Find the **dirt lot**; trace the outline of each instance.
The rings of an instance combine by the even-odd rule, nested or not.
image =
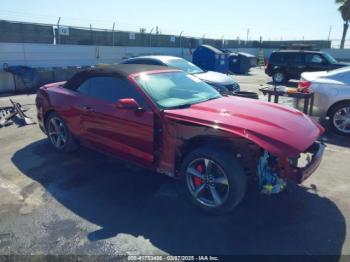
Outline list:
[[[290,185],[285,193],[271,197],[260,195],[255,188],[249,188],[247,196],[242,203],[232,214],[220,217],[205,215],[184,201],[176,181],[124,163],[86,149],[81,149],[75,153],[66,155],[57,153],[51,148],[37,125],[19,127],[16,124],[0,129],[0,254],[165,254],[297,254],[313,256],[328,254],[337,255],[350,253],[349,221],[350,217],[350,140],[327,133],[323,139],[328,145],[323,162],[315,174],[301,186]],[[250,75],[237,77],[243,90],[257,90],[260,84],[266,84],[270,79],[266,77],[261,69],[253,69]],[[19,95],[12,98],[29,108],[28,115],[35,117],[34,95]],[[1,97],[0,106],[8,105],[8,97]]]

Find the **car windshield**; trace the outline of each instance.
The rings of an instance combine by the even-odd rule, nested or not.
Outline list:
[[[329,54],[328,53],[324,53],[325,58],[332,64],[336,64],[337,62],[338,61]]]
[[[221,95],[213,88],[196,77],[182,72],[166,72],[168,73],[148,74],[142,74],[136,77],[135,79],[144,90],[161,109],[174,109],[184,107],[188,107],[192,105],[221,97]]]
[[[169,59],[171,60],[167,60],[166,63],[169,66],[174,67],[184,71],[190,74],[192,74],[203,73],[204,71],[195,65],[183,59]]]

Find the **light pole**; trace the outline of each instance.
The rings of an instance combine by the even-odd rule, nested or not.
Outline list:
[[[152,41],[151,37],[152,33],[154,29],[155,28],[152,28],[149,34],[150,40],[150,48],[152,45],[151,39]]]
[[[61,18],[60,16],[57,22],[57,33],[56,44],[59,44],[60,42],[60,27],[59,29],[60,25]]]
[[[115,22],[113,22],[112,31],[112,46],[115,46],[115,36],[114,32],[115,26]]]
[[[247,32],[247,36],[246,43],[246,47],[248,45],[249,37],[250,30],[248,27]]]
[[[182,36],[183,32],[182,30],[179,36],[179,43],[181,51],[181,56],[183,57],[182,41]]]
[[[206,32],[205,35],[204,33],[201,39],[202,41],[202,44],[204,44],[204,39],[207,34]]]

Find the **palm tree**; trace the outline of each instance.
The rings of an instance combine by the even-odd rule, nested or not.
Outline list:
[[[344,21],[343,28],[343,32],[340,47],[342,49],[344,49],[345,41],[347,32],[349,27],[350,15],[350,0],[335,0],[336,4],[340,4],[340,7],[337,9],[339,10]]]

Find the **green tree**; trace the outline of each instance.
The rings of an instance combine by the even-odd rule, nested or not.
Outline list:
[[[343,32],[340,47],[342,49],[344,49],[345,41],[347,33],[349,27],[350,15],[350,0],[335,0],[336,4],[338,4],[340,5],[338,9],[340,11],[342,18],[344,21],[343,28]]]

